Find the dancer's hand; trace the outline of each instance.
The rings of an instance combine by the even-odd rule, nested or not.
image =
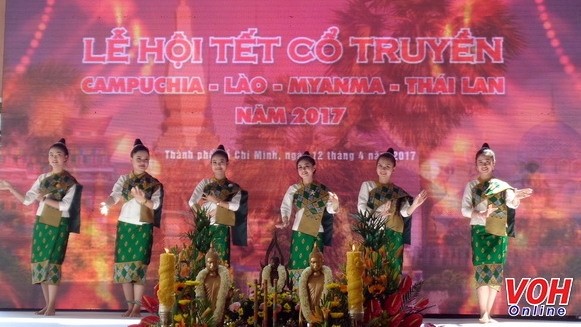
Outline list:
[[[6,190],[10,191],[11,187],[11,186],[8,182],[4,180],[0,180],[0,190]]]
[[[333,210],[336,212],[339,210],[339,201],[338,197],[335,193],[329,192],[329,201],[331,202]]]
[[[428,197],[428,194],[426,190],[423,190],[415,197],[411,206],[415,208],[416,208],[422,205]]]
[[[109,208],[105,202],[101,202],[100,205],[100,212],[103,216],[107,216],[108,214]]]
[[[289,225],[289,219],[286,215],[285,217],[282,217],[282,223],[280,224],[276,224],[275,227],[280,229],[285,228]]]
[[[392,202],[390,201],[389,201],[385,203],[381,206],[382,208],[382,210],[380,212],[381,217],[388,217],[390,214],[390,210]]]
[[[520,200],[528,197],[532,195],[533,191],[533,189],[531,188],[527,188],[523,189],[517,189],[515,192],[516,198]]]
[[[479,213],[481,219],[485,221],[490,215],[491,214],[499,208],[493,205],[494,204],[489,204],[486,210]]]
[[[134,187],[131,189],[131,193],[133,197],[137,200],[137,202],[141,204],[147,200],[145,197],[145,192],[142,190],[136,187]]]
[[[206,202],[210,202],[215,204],[217,205],[221,200],[215,196],[210,194],[203,196]]]

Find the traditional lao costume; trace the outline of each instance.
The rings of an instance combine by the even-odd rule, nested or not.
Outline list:
[[[411,220],[412,216],[407,213],[414,199],[404,190],[393,183],[383,184],[373,181],[367,181],[362,183],[359,194],[358,201],[358,210],[361,212],[367,212],[371,214],[383,214],[388,203],[390,203],[388,213],[381,218],[385,218],[385,225],[384,230],[389,241],[385,246],[387,257],[391,259],[388,264],[389,270],[392,275],[401,275],[403,267],[403,260],[404,244],[411,244]]]
[[[477,287],[487,285],[499,291],[503,281],[503,267],[506,261],[508,242],[507,236],[514,236],[515,210],[520,202],[516,197],[513,187],[501,180],[493,178],[485,182],[474,180],[468,183],[465,189],[462,202],[462,215],[471,219],[471,231],[472,261],[475,268],[475,278]],[[482,219],[474,213],[486,211],[490,204],[497,208],[487,219]]]
[[[300,276],[300,271],[305,268],[309,267],[309,258],[315,244],[319,249],[323,250],[323,245],[330,246],[332,241],[333,225],[335,210],[329,198],[329,192],[326,186],[317,182],[313,182],[307,185],[300,183],[292,185],[289,187],[283,199],[280,210],[282,217],[290,217],[293,207],[295,211],[295,215],[292,228],[291,251],[289,263],[289,268],[294,275],[293,278]]]
[[[210,232],[212,235],[212,242],[215,250],[219,255],[222,261],[228,263],[230,262],[230,243],[239,246],[247,246],[247,206],[248,192],[244,190],[237,184],[227,179],[206,178],[199,183],[194,190],[191,197],[188,202],[189,206],[195,210],[199,207],[198,203],[204,195],[213,195],[223,203],[226,202],[229,208],[224,208],[214,203],[207,201],[200,207],[210,214]],[[232,236],[230,232],[230,226],[232,229]]]
[[[118,220],[116,235],[115,255],[114,278],[114,283],[129,283],[144,284],[147,270],[151,257],[153,241],[153,227],[160,227],[161,219],[161,212],[163,201],[163,186],[158,180],[147,173],[136,175],[133,173],[120,176],[114,186],[110,196],[116,204],[120,199],[124,200]],[[145,198],[153,202],[153,210],[140,203],[131,195],[131,190],[135,187],[142,190],[145,194]]]
[[[59,209],[54,208],[41,201],[37,210],[33,233],[31,261],[32,283],[59,284],[61,279],[61,269],[65,256],[70,232],[79,233],[80,229],[80,208],[82,187],[69,172],[64,171],[58,174],[48,173],[40,175],[29,191],[25,194],[23,204],[28,205],[32,204],[40,195],[59,202]]]

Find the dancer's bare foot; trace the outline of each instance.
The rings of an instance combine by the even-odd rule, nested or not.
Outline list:
[[[489,323],[498,323],[498,321],[492,318],[489,318]]]
[[[55,314],[55,308],[47,308],[44,314],[46,316],[54,316]]]
[[[141,302],[139,301],[135,301],[135,303],[131,312],[129,316],[130,317],[141,317]]]
[[[134,301],[127,300],[126,302],[128,306],[128,308],[122,315],[122,317],[130,317],[131,314],[134,306]]]
[[[490,322],[490,318],[488,314],[489,313],[485,313],[480,317],[479,322],[485,324],[483,323],[488,323]]]
[[[47,310],[47,308],[45,307],[40,310],[34,313],[37,315],[44,315]]]
[[[132,311],[130,315],[127,317],[141,317],[141,315],[140,311],[134,312],[136,311]]]

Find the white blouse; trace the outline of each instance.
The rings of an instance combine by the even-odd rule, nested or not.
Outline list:
[[[485,226],[487,221],[477,214],[480,213],[487,211],[488,204],[486,201],[482,201],[475,206],[473,206],[472,201],[473,200],[472,193],[472,189],[480,182],[477,180],[471,180],[466,186],[463,194],[461,211],[463,216],[471,219],[470,225],[478,225]],[[520,200],[516,196],[514,189],[507,189],[505,193],[505,201],[506,205],[510,208],[515,209],[519,206]]]
[[[132,199],[124,203],[121,210],[118,220],[124,222],[132,224],[139,225],[148,224],[144,222],[140,222],[141,205],[134,197]],[[130,175],[121,175],[115,184],[111,193],[110,196],[114,201],[115,204],[121,200],[122,196],[123,185],[130,177]],[[155,210],[160,206],[161,190],[158,188],[152,195],[151,200],[153,204],[153,209]]]
[[[39,176],[33,185],[30,190],[27,191],[24,197],[23,204],[28,206],[33,203],[40,194],[40,185],[41,181],[48,177],[52,175],[52,173],[46,173]],[[76,188],[76,184],[69,188],[69,189],[61,201],[59,201],[59,211],[61,211],[61,217],[70,217],[69,212],[68,212],[72,203],[72,202]],[[39,206],[35,214],[39,217],[42,213],[45,205],[44,201],[40,201]]]
[[[293,197],[297,190],[301,188],[303,184],[297,183],[289,187],[283,199],[280,209],[282,217],[291,217],[292,210],[293,204]],[[304,212],[304,208],[302,208],[295,213],[295,215],[292,230],[297,232]],[[329,199],[326,203],[326,208],[327,212],[331,214],[335,214],[336,212],[331,201]],[[319,228],[319,232],[323,232],[322,223]]]
[[[378,187],[378,183],[374,181],[366,181],[362,183],[359,194],[357,207],[358,211],[363,212],[367,211],[372,213],[372,209],[367,206],[370,191]],[[405,201],[400,210],[401,217],[408,217],[408,210],[411,206],[410,201]],[[376,208],[375,212],[383,212],[385,207],[387,203]]]
[[[206,185],[210,184],[214,180],[210,178],[205,178],[197,185],[192,194],[188,202],[190,208],[194,206],[204,195],[203,191]],[[239,209],[241,196],[241,191],[238,191],[230,201],[222,201],[228,203],[228,209],[231,211],[236,211]],[[210,214],[210,222],[213,226],[215,223],[215,211],[217,208],[217,204],[212,202],[207,201],[202,207],[204,209]]]

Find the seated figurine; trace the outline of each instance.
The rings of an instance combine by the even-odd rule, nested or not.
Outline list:
[[[196,278],[200,285],[196,286],[196,298],[207,299],[210,303],[213,314],[213,320],[217,326],[221,324],[226,304],[227,297],[231,284],[228,269],[220,264],[220,259],[218,253],[215,252],[213,246],[211,246],[205,257],[206,267],[199,272]]]
[[[309,259],[310,266],[304,269],[299,280],[299,290],[300,310],[305,319],[309,323],[322,323],[324,320],[323,314],[321,308],[321,300],[325,295],[327,291],[325,286],[332,282],[332,272],[330,268],[324,265],[323,255],[315,245]]]

